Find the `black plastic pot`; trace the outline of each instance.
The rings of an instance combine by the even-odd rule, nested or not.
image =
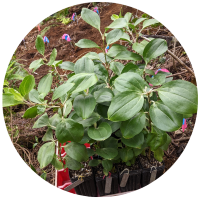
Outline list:
[[[154,168],[146,168],[142,167],[141,180],[141,187],[143,187],[149,184],[150,183],[151,171],[155,170],[156,167],[157,171],[156,178],[157,179],[163,174],[165,166],[164,167],[164,162],[162,163],[163,165],[159,167],[157,167],[151,166]],[[140,165],[142,166],[141,162]],[[147,159],[149,162],[148,158]]]
[[[103,177],[97,177],[95,176],[96,183],[97,189],[99,193],[100,196],[109,195],[107,194],[105,194],[105,187],[106,181],[106,177],[102,178]],[[114,194],[118,193],[118,172],[114,173],[111,174],[112,180],[111,189],[111,193],[108,193],[110,194]]]
[[[135,170],[129,171],[129,173],[129,177],[125,187],[120,187],[121,192],[124,192],[136,190],[140,188],[141,175],[142,169],[137,169],[139,170]],[[119,174],[119,186],[123,177],[123,174],[128,172],[128,171],[124,171],[120,176],[121,171],[118,168]]]
[[[86,177],[84,177],[84,182],[74,188],[77,194],[85,196],[97,197],[97,191],[95,182],[94,177],[94,173],[91,174],[93,175]],[[77,178],[73,179],[72,176],[71,172],[69,169],[69,174],[71,182],[73,183],[79,179]]]

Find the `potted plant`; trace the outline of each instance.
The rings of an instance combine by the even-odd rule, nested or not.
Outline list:
[[[45,64],[51,67],[49,73],[42,78],[36,87],[34,76],[29,75],[24,78],[18,89],[4,88],[3,107],[13,106],[19,104],[25,104],[29,106],[22,117],[31,118],[41,115],[34,124],[33,128],[48,127],[47,131],[43,138],[44,143],[38,153],[38,160],[42,169],[51,163],[56,169],[69,168],[72,179],[84,180],[87,176],[77,171],[86,168],[91,174],[92,170],[89,166],[96,166],[95,169],[101,168],[106,178],[114,177],[118,178],[117,163],[124,163],[128,166],[133,166],[138,156],[148,150],[148,158],[153,151],[155,160],[162,161],[164,153],[170,142],[170,137],[166,132],[175,131],[181,127],[184,115],[192,114],[197,112],[197,87],[191,83],[183,80],[168,80],[166,72],[159,72],[155,75],[154,71],[147,69],[147,65],[153,60],[167,51],[167,42],[162,39],[153,39],[149,42],[144,40],[138,43],[139,36],[144,28],[159,22],[154,19],[139,19],[133,22],[131,21],[132,13],[127,13],[123,16],[112,16],[113,22],[102,32],[100,28],[100,18],[98,14],[83,7],[81,14],[83,20],[98,30],[103,42],[100,46],[88,39],[81,39],[75,45],[81,48],[96,48],[102,50],[102,53],[89,52],[74,63],[67,61],[56,61],[57,50],[53,49],[48,62],[45,53],[45,46],[42,38],[39,34],[36,40],[36,48],[43,57],[32,62],[29,68],[34,71]],[[124,45],[115,44],[121,40],[127,41],[133,48],[129,51]],[[70,75],[59,75],[57,68],[73,71]],[[59,81],[58,86],[52,90],[52,81],[54,77]],[[55,112],[54,116],[49,117],[46,110],[53,107]],[[84,143],[94,144],[95,149],[86,149]],[[137,27],[143,20],[143,29],[136,33]],[[92,155],[102,156],[100,159],[89,160]],[[62,146],[66,152],[66,157],[61,157],[61,151]],[[49,94],[52,96],[51,101],[44,98]],[[56,146],[59,151],[58,155],[54,154]],[[109,191],[112,182],[108,180]],[[76,169],[76,175],[73,179],[73,174]],[[93,173],[88,176],[94,179]],[[56,145],[61,142],[61,147]]]

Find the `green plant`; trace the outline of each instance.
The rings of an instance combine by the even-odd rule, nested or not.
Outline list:
[[[140,22],[144,21],[142,30],[139,33],[146,27],[158,22],[154,19],[148,20],[139,18],[134,24],[128,23],[131,18],[131,13],[127,13],[114,21],[106,28],[103,34],[100,29],[100,19],[97,13],[83,7],[81,14],[83,20],[98,30],[104,43],[100,46],[88,39],[81,39],[75,45],[81,48],[96,48],[102,50],[98,55],[96,52],[90,52],[85,55],[74,63],[67,61],[55,61],[57,53],[56,48],[52,51],[49,62],[45,56],[45,48],[41,35],[36,38],[36,47],[43,58],[32,62],[29,68],[35,70],[45,64],[52,68],[49,73],[42,78],[36,89],[33,75],[26,76],[17,90],[9,89],[3,95],[3,106],[6,107],[21,104],[26,104],[30,106],[24,114],[23,118],[32,118],[41,115],[35,123],[33,128],[48,127],[47,131],[42,139],[45,143],[40,149],[38,153],[38,159],[41,169],[51,163],[57,169],[62,169],[65,161],[64,167],[75,170],[79,170],[82,166],[81,162],[85,161],[89,161],[89,157],[95,154],[101,156],[102,160],[90,160],[89,166],[97,166],[100,162],[103,166],[105,176],[113,169],[113,164],[123,162],[129,166],[135,162],[136,157],[147,150],[152,151],[156,160],[161,161],[163,160],[164,151],[168,148],[171,138],[166,132],[171,132],[180,128],[184,117],[197,112],[197,89],[195,85],[186,81],[180,80],[169,81],[165,72],[159,72],[155,75],[154,71],[147,69],[147,65],[154,59],[164,54],[168,49],[166,40],[160,39],[153,39],[149,42],[143,41],[139,43],[135,41],[135,35],[137,38],[138,33],[133,34],[128,27],[134,29]],[[65,70],[69,70],[73,72],[66,82],[57,71],[57,67]],[[137,53],[127,50],[127,47],[121,45],[113,44],[122,39],[129,42]],[[51,90],[53,76],[60,78],[59,86]],[[46,112],[46,108],[54,108],[58,109],[54,115],[49,118]],[[49,102],[43,98],[52,92],[52,100]],[[61,155],[61,147],[64,147],[67,154],[64,158]],[[86,149],[85,143],[93,144],[94,149]],[[130,60],[125,66],[120,62],[124,60]],[[112,45],[107,54],[105,51],[105,47]],[[55,153],[55,147],[57,147],[59,152],[58,157]],[[154,85],[151,88],[149,84]]]
[[[23,80],[25,76],[29,75],[27,71],[22,67],[23,65],[19,63],[18,62],[14,57],[10,62],[5,75],[4,82],[4,86],[10,86],[11,82],[11,81],[22,80]]]
[[[67,18],[63,16],[59,17],[56,18],[61,22],[66,25],[70,23],[72,20],[69,18]]]
[[[33,149],[37,146],[39,142],[37,137],[35,135],[35,139],[36,143],[33,144]]]

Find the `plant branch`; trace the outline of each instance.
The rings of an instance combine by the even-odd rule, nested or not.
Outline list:
[[[188,140],[191,138],[189,137],[183,137],[185,138],[175,139],[173,140],[176,142]]]
[[[183,74],[189,71],[187,71],[186,69],[186,71],[179,73],[173,74],[165,77],[167,78],[179,75]]]

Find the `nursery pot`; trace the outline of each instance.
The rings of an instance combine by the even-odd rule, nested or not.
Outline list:
[[[120,188],[121,192],[124,192],[136,190],[140,188],[141,175],[142,169],[132,170],[126,170],[123,172],[122,173],[123,169],[122,171],[118,166],[119,180],[119,185],[120,185],[123,177],[125,173],[129,173],[129,176],[125,187],[121,187],[121,185]]]
[[[80,195],[95,197],[97,197],[97,192],[94,178],[94,174],[92,171],[92,175],[87,177],[85,177],[83,178],[84,182],[75,187],[74,188],[76,193]],[[77,178],[72,178],[72,174],[70,169],[69,172],[69,174],[71,182],[73,183],[79,179]]]
[[[149,168],[144,168],[140,162],[140,164],[142,168],[141,179],[141,187],[143,187],[149,184],[150,182],[151,175],[154,170],[157,170],[155,179],[157,179],[163,174],[165,166],[164,167],[164,162],[162,162],[162,165],[158,167],[153,166],[153,165]],[[146,156],[146,159],[149,163],[149,160]]]
[[[110,194],[114,194],[118,193],[118,172],[114,173],[110,173],[112,174],[110,175],[112,178],[111,188],[111,192],[107,194],[106,192],[105,194],[106,178],[107,177],[99,177],[95,175],[95,179],[98,192],[100,196],[108,195]]]

